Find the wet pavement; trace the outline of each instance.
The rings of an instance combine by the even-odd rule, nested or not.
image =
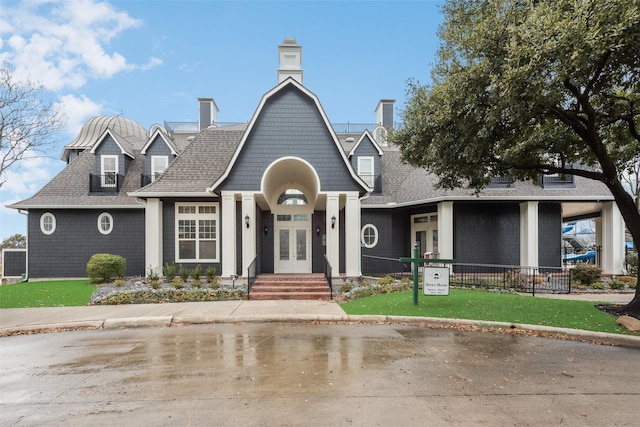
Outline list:
[[[4,426],[76,425],[221,426],[317,426],[456,425],[524,426],[557,425],[568,426],[637,425],[640,415],[637,403],[640,398],[640,348],[607,346],[537,337],[431,328],[417,325],[379,324],[334,324],[308,323],[218,323],[156,328],[119,328],[4,337],[0,341],[0,424]]]

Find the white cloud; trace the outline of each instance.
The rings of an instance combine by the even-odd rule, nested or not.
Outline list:
[[[90,79],[109,78],[120,72],[139,69],[148,70],[163,63],[159,58],[150,58],[146,64],[138,65],[129,63],[121,53],[108,51],[109,42],[126,30],[140,26],[143,22],[115,9],[110,3],[93,0],[42,0],[3,4],[3,15],[12,17],[11,21],[0,19],[0,38],[5,39],[2,43],[4,52],[0,53],[0,58],[10,63],[15,70],[16,78],[37,81],[48,89],[58,91],[67,88],[77,89],[83,86]]]
[[[78,134],[82,126],[88,119],[101,113],[102,106],[83,95],[79,97],[70,94],[62,96],[57,104],[66,117],[66,121],[65,132],[74,137]]]

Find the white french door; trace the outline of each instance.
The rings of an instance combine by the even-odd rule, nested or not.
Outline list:
[[[308,214],[298,214],[294,215],[284,214],[278,214],[276,217],[275,227],[274,256],[274,273],[311,273],[311,252],[310,219]]]

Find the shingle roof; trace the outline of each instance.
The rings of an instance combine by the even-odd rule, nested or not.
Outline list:
[[[382,195],[373,195],[363,200],[363,205],[372,206],[377,206],[401,204],[414,204],[446,198],[477,200],[478,198],[493,199],[528,200],[543,199],[572,200],[613,200],[613,196],[604,184],[596,181],[576,176],[574,177],[575,187],[542,187],[529,182],[517,182],[508,187],[486,188],[477,195],[471,190],[465,189],[443,190],[434,188],[437,181],[437,177],[423,169],[417,168],[404,164],[400,161],[400,151],[395,147],[385,147],[385,154],[381,157]]]
[[[118,194],[108,193],[89,193],[89,174],[95,172],[95,155],[85,150],[39,191],[33,196],[25,200],[8,206],[17,209],[63,207],[77,208],[120,207],[143,208],[143,205],[136,202],[135,198],[127,196],[127,192],[134,191],[140,187],[140,177],[144,170],[144,158],[138,152],[134,152],[136,158],[131,160],[122,186]]]
[[[144,197],[154,194],[184,193],[202,193],[220,177],[225,170],[235,151],[247,125],[240,126],[216,128],[212,127],[206,129],[199,133],[195,138],[158,178],[152,183],[132,195]]]

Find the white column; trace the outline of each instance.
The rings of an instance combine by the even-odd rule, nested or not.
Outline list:
[[[227,277],[236,274],[236,214],[235,193],[222,192],[221,223],[219,228],[222,240],[221,250],[222,262],[222,276]]]
[[[326,213],[326,222],[325,226],[326,232],[326,254],[332,268],[333,276],[339,276],[339,261],[340,257],[339,232],[340,219],[339,210],[339,194],[327,194]],[[335,223],[332,228],[332,218],[335,218]]]
[[[361,249],[360,244],[360,233],[361,229],[360,218],[360,201],[358,192],[348,193],[347,192],[345,210],[345,273],[347,277],[361,277],[361,269],[360,262],[361,258],[360,253]]]
[[[615,202],[607,202],[602,204],[601,227],[602,231],[601,266],[603,274],[621,274],[624,267],[625,250],[624,248],[625,224],[621,214]]]
[[[256,207],[254,197],[252,193],[242,195],[242,247],[242,276],[247,276],[247,269],[256,256]],[[245,222],[248,216],[248,227]]]
[[[438,250],[440,258],[447,259],[453,259],[454,255],[454,236],[453,232],[454,226],[453,219],[453,202],[448,201],[438,203],[437,207],[438,211]]]
[[[163,204],[161,200],[157,198],[151,198],[146,201],[145,212],[145,275],[150,269],[154,269],[159,275],[162,275],[163,259],[163,245],[162,212]]]
[[[520,204],[520,265],[527,267],[538,267],[539,260],[538,259],[538,201],[531,201],[529,202],[524,202]]]

